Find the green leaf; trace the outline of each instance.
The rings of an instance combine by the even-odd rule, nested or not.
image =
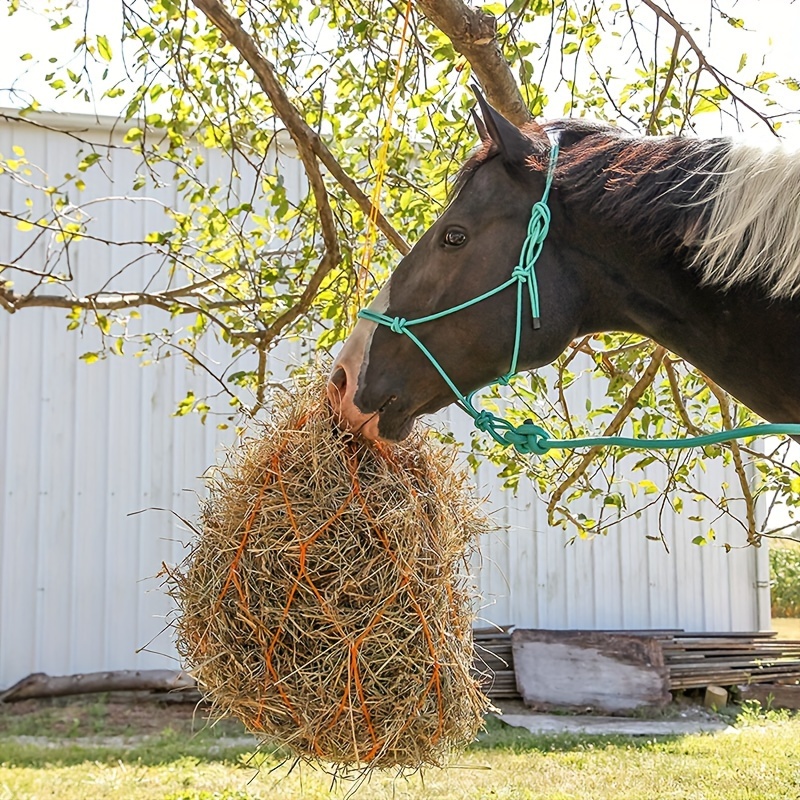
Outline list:
[[[123,139],[124,142],[128,144],[141,140],[143,136],[143,131],[138,127],[131,127],[126,133]]]
[[[173,414],[174,417],[184,416],[190,413],[193,409],[196,403],[196,399],[193,391],[189,390],[184,398],[179,402],[175,412]]]
[[[719,105],[715,103],[703,96],[701,96],[692,110],[692,113],[696,115],[699,114],[711,112],[719,112]]]
[[[742,53],[740,58],[738,67],[737,72],[741,72],[744,68],[746,66],[748,57],[747,53]]]
[[[106,36],[102,35],[98,35],[97,40],[97,46],[98,52],[101,58],[106,61],[111,61],[112,57],[112,50],[110,45]]]
[[[98,313],[96,316],[96,322],[98,326],[105,335],[109,334],[111,330],[111,320],[106,316]]]

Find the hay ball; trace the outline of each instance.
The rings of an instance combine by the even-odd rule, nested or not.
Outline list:
[[[210,476],[210,498],[202,511],[200,532],[185,563],[171,573],[171,592],[180,610],[175,624],[178,650],[217,714],[236,717],[266,742],[285,746],[294,756],[346,766],[405,767],[437,766],[476,737],[488,704],[469,671],[473,662],[471,591],[467,560],[478,536],[489,527],[463,472],[455,468],[453,455],[420,431],[398,445],[370,445],[336,429],[319,376],[279,402],[264,429],[232,450],[225,465]]]

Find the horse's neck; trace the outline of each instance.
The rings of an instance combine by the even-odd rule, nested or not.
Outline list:
[[[800,301],[772,301],[752,285],[735,287],[725,292],[701,285],[696,272],[681,264],[640,266],[630,274],[635,283],[622,300],[630,329],[646,334],[687,360],[757,413],[772,422],[800,422]]]

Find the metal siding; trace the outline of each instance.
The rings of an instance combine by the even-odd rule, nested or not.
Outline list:
[[[0,688],[36,670],[59,674],[118,668],[174,666],[175,653],[164,623],[171,607],[156,576],[162,564],[180,561],[189,532],[171,510],[190,520],[196,517],[203,472],[221,458],[220,446],[231,440],[232,431],[218,431],[214,420],[203,426],[197,417],[172,418],[175,403],[191,388],[199,395],[216,390],[203,371],[188,371],[184,360],[174,356],[142,369],[130,355],[87,366],[78,356],[98,347],[97,332],[66,333],[63,310],[30,309],[0,318]],[[668,554],[661,543],[644,538],[658,524],[652,512],[624,522],[605,536],[569,543],[570,534],[547,528],[545,504],[524,484],[515,498],[501,489],[490,465],[482,465],[476,476],[476,487],[501,530],[484,536],[473,563],[481,596],[477,615],[487,622],[527,627],[600,629],[666,627],[706,630],[758,628],[762,622],[755,590],[757,554],[750,548],[725,554],[720,546],[696,547],[682,518],[666,517]],[[23,139],[27,155],[58,177],[74,167],[75,144],[43,130],[12,134],[13,124],[1,123],[0,152],[10,152],[11,142]],[[133,240],[162,223],[157,204],[121,204],[93,207],[99,225],[121,238]],[[131,255],[86,240],[72,255],[84,289]],[[135,167],[133,156],[117,153],[102,175],[93,173],[83,199],[114,194],[114,174],[128,176]],[[308,357],[308,344],[299,342],[277,348],[269,365],[279,373]],[[440,416],[462,441],[469,442],[470,424],[466,416],[451,408]],[[299,195],[304,179],[294,160],[279,159],[290,193]],[[8,207],[24,198],[19,187],[0,181],[0,203]],[[20,236],[4,226],[0,242],[0,258],[8,260]],[[740,541],[741,533],[728,523],[718,525],[720,540]],[[219,174],[223,163],[213,153],[205,166],[209,175]],[[701,486],[712,487],[719,474],[699,475]],[[174,188],[151,193],[174,203]],[[211,358],[223,348],[210,337],[207,348]],[[143,325],[160,312],[145,308]],[[142,262],[142,275],[153,271],[152,263]]]

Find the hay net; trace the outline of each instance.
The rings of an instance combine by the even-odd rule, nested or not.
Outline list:
[[[472,493],[468,476],[454,466],[454,455],[419,431],[402,443],[370,445],[336,429],[319,375],[277,402],[268,424],[229,453],[227,463],[209,477],[210,496],[201,513],[201,531],[184,563],[169,574],[169,590],[179,608],[175,629],[179,653],[218,715],[237,717],[266,743],[281,745],[296,757],[364,768],[440,765],[475,738],[488,704],[472,675],[472,587],[467,564],[471,549],[489,525]]]

